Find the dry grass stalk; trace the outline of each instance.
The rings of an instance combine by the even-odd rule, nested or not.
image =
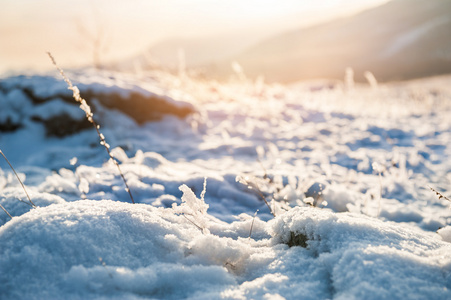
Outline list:
[[[5,208],[0,204],[0,208],[12,219],[13,218]]]
[[[57,69],[68,86],[68,89],[72,90],[73,94],[73,98],[80,103],[80,107],[85,113],[88,120],[95,128],[100,140],[100,144],[105,148],[109,156],[116,166],[123,181],[126,188],[125,189],[128,193],[132,202],[135,203],[133,196],[124,176],[119,164],[113,155],[110,150],[110,145],[106,141],[104,135],[100,131],[100,126],[95,122],[93,118],[93,114],[90,107],[87,103],[85,99],[80,96],[80,92],[77,86],[74,86],[70,80],[65,74],[63,70],[58,66],[54,58],[50,52],[47,53],[53,64]]]
[[[26,203],[30,205],[31,207],[35,208],[37,207],[33,202],[30,197],[25,187],[25,186],[19,177],[12,165],[2,151],[1,149],[0,152],[0,153],[6,161],[14,173],[16,177],[20,183],[28,199],[29,203],[25,202],[23,203]]]
[[[275,217],[276,217],[276,215],[270,205],[261,191],[257,183],[252,182],[240,176],[236,180],[245,185],[250,189],[256,192],[259,197],[263,200],[269,209],[270,213]]]

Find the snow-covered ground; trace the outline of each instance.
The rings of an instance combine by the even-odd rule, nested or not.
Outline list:
[[[367,85],[346,86],[338,82],[305,82],[289,86],[269,85],[242,77],[226,84],[181,78],[158,72],[137,76],[87,71],[67,74],[95,108],[94,117],[119,162],[136,204],[132,204],[116,166],[111,162],[94,129],[84,123],[84,112],[79,109],[64,81],[59,76],[23,76],[0,79],[0,148],[16,169],[37,208],[32,208],[20,184],[5,161],[0,161],[0,203],[14,218],[0,211],[0,299],[451,299],[451,203],[433,192],[430,187],[449,198],[451,191],[451,77],[445,77],[371,87]],[[171,104],[145,120],[149,106],[156,109],[163,102]],[[146,107],[137,94],[150,101]]]

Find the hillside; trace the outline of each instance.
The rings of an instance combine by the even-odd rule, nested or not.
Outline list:
[[[368,70],[375,74],[378,80],[385,81],[416,78],[451,72],[451,41],[450,37],[451,21],[451,0],[394,0],[384,5],[368,10],[356,15],[309,28],[291,31],[264,41],[224,63],[225,66],[235,59],[243,66],[247,74],[252,76],[263,74],[268,80],[287,82],[300,79],[321,78],[343,78],[345,67],[352,67],[355,71],[357,80],[363,80],[363,72]]]

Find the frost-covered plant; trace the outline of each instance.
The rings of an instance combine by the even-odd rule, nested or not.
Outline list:
[[[430,190],[434,192],[438,197],[439,200],[444,199],[450,202],[451,202],[451,199],[450,199],[442,194],[442,193],[439,192],[435,189],[429,186]]]
[[[0,153],[6,161],[14,173],[16,177],[20,183],[28,199],[28,202],[24,202],[24,201],[19,199],[19,201],[26,203],[32,207],[32,208],[36,208],[37,207],[33,202],[30,197],[22,181],[19,177],[12,165],[0,148]],[[4,209],[6,213],[6,211],[4,208],[3,211]]]
[[[376,90],[378,87],[378,83],[373,73],[369,72],[370,71],[365,71],[364,73],[364,77],[365,77],[372,88],[374,90]]]
[[[183,193],[181,200],[182,200],[182,204],[178,206],[175,204],[173,204],[173,209],[175,213],[183,215],[186,219],[198,228],[205,234],[209,234],[208,216],[207,212],[209,205],[205,203],[204,198],[206,191],[206,178],[205,178],[202,191],[199,200],[194,193],[189,187],[184,184],[179,187],[179,188]],[[188,218],[189,215],[192,218]]]
[[[243,67],[237,62],[236,61],[232,62],[232,65],[231,65],[234,72],[238,79],[243,83],[247,81],[247,78],[244,72]]]
[[[85,178],[81,177],[81,175],[78,168],[78,161],[77,157],[74,157],[70,160],[70,164],[76,168],[74,169],[76,169],[74,173],[78,180],[78,190],[80,191],[81,197],[82,199],[86,199],[86,196],[89,192],[89,181]]]
[[[254,214],[252,219],[249,235],[249,239],[250,241],[251,237],[253,229],[255,219],[259,210],[257,208],[257,210]]]
[[[346,89],[349,91],[353,90],[354,88],[355,83],[354,80],[354,72],[352,68],[348,67],[345,71],[345,78],[344,80]]]
[[[73,97],[76,101],[80,103],[80,108],[85,112],[87,120],[91,123],[96,130],[100,140],[100,144],[105,148],[111,160],[116,166],[125,185],[125,189],[128,193],[132,202],[135,203],[134,199],[118,162],[113,155],[110,150],[110,145],[106,141],[104,135],[100,131],[100,126],[95,122],[93,118],[93,114],[90,107],[87,103],[85,99],[80,96],[80,92],[77,86],[74,86],[70,80],[65,74],[63,70],[58,66],[54,58],[50,52],[46,52],[54,65],[57,69],[68,86],[68,89],[73,91]]]

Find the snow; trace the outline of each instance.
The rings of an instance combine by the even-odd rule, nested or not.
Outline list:
[[[437,232],[441,237],[444,241],[451,242],[451,226],[447,226],[443,228],[440,228]]]
[[[407,230],[397,224],[375,220],[371,218],[346,213],[342,214],[335,214],[329,211],[299,207],[293,209],[278,219],[274,220],[272,232],[276,243],[288,243],[292,233],[305,235],[307,239],[307,248],[318,261],[326,265],[334,298],[341,299],[359,298],[363,299],[378,299],[385,298],[402,299],[411,298],[426,299],[432,296],[442,299],[449,297],[449,278],[443,276],[442,267],[449,268],[450,260],[446,252],[449,251],[449,244],[443,244],[438,237],[411,229]]]
[[[451,203],[430,190],[430,186],[449,199],[451,182],[451,94],[449,77],[394,84],[354,85],[352,89],[340,83],[302,82],[290,86],[266,85],[261,78],[254,82],[244,77],[225,83],[191,79],[187,73],[182,79],[159,71],[140,75],[88,71],[67,74],[80,89],[80,96],[95,88],[98,93],[127,95],[156,93],[162,98],[195,108],[185,119],[169,115],[159,120],[139,125],[129,116],[113,108],[98,106],[93,118],[100,124],[102,133],[121,169],[137,204],[132,203],[117,168],[100,144],[94,127],[60,137],[47,136],[43,124],[35,121],[35,116],[45,119],[64,114],[77,120],[85,116],[78,106],[58,97],[67,87],[61,78],[41,75],[4,78],[0,81],[0,148],[17,170],[37,208],[27,205],[24,191],[7,164],[0,162],[0,203],[14,218],[0,210],[0,299],[447,299],[451,298]],[[8,117],[21,127],[5,129]],[[49,102],[37,103],[30,95],[48,98]]]

